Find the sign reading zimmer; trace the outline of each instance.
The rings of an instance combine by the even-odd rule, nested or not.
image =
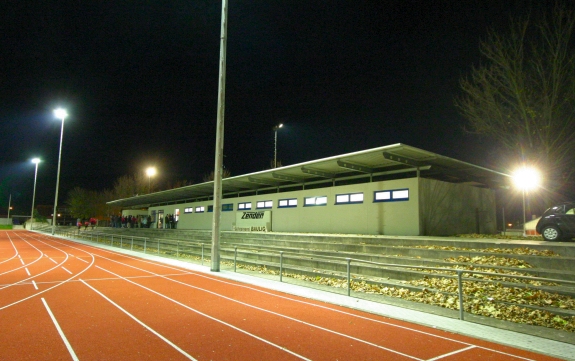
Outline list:
[[[271,231],[271,211],[243,211],[239,212],[236,212],[236,221],[233,227],[234,231],[262,232]]]

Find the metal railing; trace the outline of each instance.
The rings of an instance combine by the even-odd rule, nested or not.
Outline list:
[[[422,270],[438,272],[431,274],[435,277],[457,279],[457,292],[459,315],[459,319],[465,320],[465,299],[473,297],[464,293],[463,281],[484,282],[501,282],[482,278],[464,278],[473,275],[493,276],[499,278],[518,279],[575,286],[575,281],[480,271],[474,270],[445,268],[375,262],[359,259],[329,256],[307,255],[295,252],[291,253],[282,250],[276,251],[264,251],[248,248],[240,249],[246,256],[255,254],[269,257],[272,263],[269,267],[279,269],[279,281],[284,283],[283,276],[287,274],[285,270],[285,258],[299,261],[309,258],[331,263],[331,267],[340,268],[345,267],[345,276],[347,296],[352,296],[351,292],[353,279],[362,275],[361,269],[362,265],[376,266],[383,271],[393,269]],[[211,243],[206,243],[172,239],[153,239],[146,237],[130,236],[100,232],[80,232],[68,230],[58,232],[58,234],[69,238],[76,238],[104,244],[147,254],[153,254],[164,257],[173,257],[189,261],[198,260],[203,265],[206,260],[205,256],[206,252],[211,253]],[[223,262],[227,261],[233,261],[233,271],[237,273],[238,263],[238,246],[219,248],[225,254],[220,256]],[[250,260],[244,256],[242,265],[250,264],[261,265],[265,263],[260,260]],[[575,311],[565,310],[552,311],[558,314],[570,316],[575,316]],[[538,307],[520,303],[516,304],[521,307],[537,309]],[[352,264],[357,268],[355,278],[352,272]],[[521,283],[520,287],[529,288],[529,285]],[[446,294],[453,294],[445,291],[437,291]],[[331,272],[331,276],[339,276]],[[273,261],[279,258],[279,262]]]

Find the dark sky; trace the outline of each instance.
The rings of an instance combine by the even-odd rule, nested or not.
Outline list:
[[[186,179],[198,183],[214,166],[220,44],[221,2],[200,0],[132,1],[4,0],[0,6],[0,119],[1,125],[0,206],[6,206],[11,193],[16,213],[28,214],[33,190],[34,166],[29,160],[36,155],[44,160],[39,167],[36,204],[53,204],[57,169],[61,122],[53,117],[53,109],[60,106],[67,109],[70,117],[65,120],[59,202],[63,203],[69,190],[77,186],[93,190],[111,188],[118,177],[144,171],[149,164],[158,167],[160,183]],[[479,43],[489,27],[506,30],[510,19],[547,6],[552,2],[497,0],[377,0],[369,1],[265,0],[245,1],[229,0],[225,126],[225,166],[235,176],[269,168],[274,149],[274,124],[286,124],[278,133],[278,159],[286,165],[399,142],[490,168],[490,143],[463,132],[464,121],[452,102],[459,93],[458,80],[480,62]]]

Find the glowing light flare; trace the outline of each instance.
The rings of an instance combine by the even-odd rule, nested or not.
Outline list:
[[[54,116],[59,119],[63,121],[68,117],[68,114],[66,110],[62,108],[58,108],[54,110]]]
[[[37,164],[41,162],[42,161],[38,158],[33,158],[31,161],[32,163]]]
[[[538,188],[541,182],[541,177],[539,172],[537,169],[529,167],[523,167],[516,170],[513,174],[513,180],[516,187],[522,190],[526,191]]]
[[[149,177],[155,176],[157,172],[157,171],[155,167],[150,167],[146,169],[146,175]]]

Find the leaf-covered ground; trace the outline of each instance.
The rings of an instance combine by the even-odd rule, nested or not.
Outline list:
[[[470,281],[463,281],[464,295],[464,308],[466,312],[513,322],[547,327],[571,332],[575,332],[575,316],[560,315],[553,313],[553,309],[575,311],[575,298],[535,289],[505,286],[495,279],[488,279],[493,276],[481,276],[485,279],[492,282]],[[458,310],[459,306],[459,300],[457,294],[457,279],[451,278],[425,276],[422,280],[405,282],[413,286],[422,287],[422,291],[413,291],[406,288],[385,286],[372,282],[364,278],[354,278],[351,282],[351,289],[356,292],[363,292],[367,294],[376,294]],[[283,276],[337,288],[347,289],[347,280],[333,277],[311,276],[285,272]],[[261,273],[279,275],[278,271],[268,269],[264,266],[255,266],[238,264],[237,267]],[[513,281],[529,283],[534,281],[510,280],[506,278],[507,283]],[[489,262],[489,256],[481,260],[482,264]],[[524,306],[535,306],[530,308]],[[233,266],[233,262],[228,265]]]
[[[464,272],[464,308],[466,312],[513,322],[552,328],[575,333],[575,316],[559,315],[552,310],[566,310],[575,311],[575,298],[526,287],[530,285],[542,285],[539,281],[529,280],[491,275],[473,275]],[[407,288],[385,286],[365,277],[354,277],[351,282],[351,291],[381,295],[458,310],[459,306],[457,279],[450,276],[458,269],[465,270],[474,270],[474,265],[522,268],[533,268],[533,266],[524,261],[506,257],[490,256],[468,257],[461,256],[444,259],[446,262],[458,263],[451,268],[455,271],[446,271],[441,275],[425,275],[421,280],[403,281],[407,285],[419,287],[422,291],[414,291]],[[312,276],[284,272],[283,276],[336,288],[347,289],[347,280],[336,277]],[[538,255],[552,257],[557,255],[549,251],[539,251],[526,248],[519,248],[496,252],[492,250],[476,250],[480,252]],[[279,275],[278,271],[262,266],[255,266],[238,263],[235,267],[263,274]],[[518,271],[484,268],[480,271],[520,276],[529,276]],[[197,261],[202,258],[180,252],[179,257]],[[420,246],[424,248],[437,248],[453,250],[467,250],[462,248],[429,246]],[[525,284],[525,287],[511,287],[500,282]],[[227,267],[233,267],[233,262],[221,261]],[[204,263],[210,263],[209,258],[204,258]],[[546,283],[549,287],[557,284]]]

